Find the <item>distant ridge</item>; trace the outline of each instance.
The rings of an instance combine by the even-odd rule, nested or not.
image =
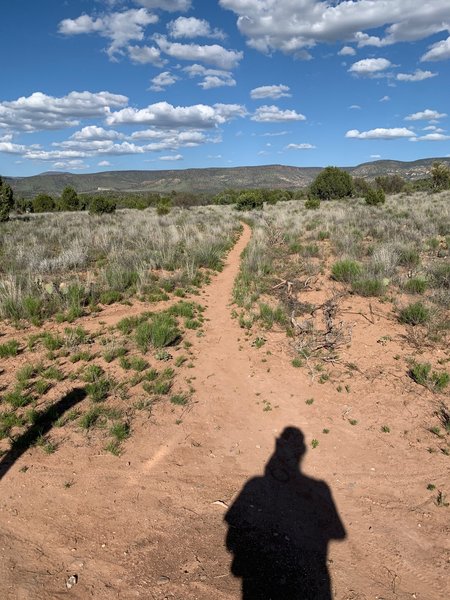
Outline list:
[[[77,174],[57,172],[48,172],[28,177],[4,178],[11,185],[18,196],[29,197],[41,193],[58,196],[66,186],[72,186],[80,193],[92,193],[102,191],[131,192],[150,192],[154,191],[168,193],[172,191],[213,194],[228,188],[241,189],[253,188],[292,189],[303,188],[310,184],[323,167],[298,167],[278,165],[261,166],[189,169],[181,170],[118,171],[103,172],[88,174]],[[425,177],[429,174],[433,162],[440,161],[450,166],[450,158],[431,158],[408,162],[389,160],[380,160],[364,163],[354,167],[343,167],[354,176],[371,179],[381,175],[399,175],[406,179],[412,180]]]

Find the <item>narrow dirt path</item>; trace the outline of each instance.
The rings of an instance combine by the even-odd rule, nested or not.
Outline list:
[[[168,407],[155,419],[141,423],[127,444],[127,452],[119,459],[105,455],[91,456],[83,446],[74,444],[61,448],[57,468],[50,462],[38,466],[27,481],[34,493],[30,495],[18,469],[8,474],[9,488],[3,482],[1,547],[6,559],[0,567],[1,589],[6,599],[53,599],[67,594],[64,583],[69,574],[77,574],[78,582],[70,591],[71,598],[120,599],[233,600],[241,599],[240,580],[229,572],[232,558],[226,549],[226,514],[248,481],[263,474],[277,440],[286,426],[301,429],[308,449],[301,466],[304,478],[323,493],[327,486],[345,532],[345,540],[330,543],[327,565],[334,597],[343,600],[370,598],[436,600],[445,598],[445,549],[431,546],[434,524],[427,506],[421,504],[423,481],[438,475],[435,463],[411,457],[408,442],[393,444],[380,435],[374,436],[369,447],[364,432],[341,417],[348,407],[330,388],[311,382],[304,370],[294,369],[283,356],[269,355],[242,342],[243,331],[231,316],[230,302],[233,284],[239,270],[241,253],[252,236],[248,225],[228,257],[226,266],[202,295],[206,305],[204,334],[195,345],[195,367],[190,371],[196,399],[176,424],[179,413]],[[278,492],[268,491],[269,504],[278,504],[280,523],[294,513]],[[368,389],[361,401],[376,404],[375,392]],[[293,533],[306,517],[300,513],[291,520]],[[60,491],[71,478],[77,483]],[[343,530],[330,537],[343,538]],[[320,441],[314,450],[313,439]]]

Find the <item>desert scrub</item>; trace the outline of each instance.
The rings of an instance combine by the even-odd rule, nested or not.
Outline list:
[[[177,320],[170,314],[163,312],[155,314],[151,317],[151,321],[142,323],[136,328],[135,335],[135,340],[138,347],[143,353],[147,352],[150,346],[157,348],[163,348],[174,344],[180,337],[181,333],[177,325]]]
[[[426,290],[428,286],[428,283],[426,279],[421,277],[414,277],[409,279],[405,282],[403,286],[406,292],[413,294],[423,294]]]
[[[71,321],[81,315],[97,302],[112,303],[155,286],[155,271],[160,269],[176,271],[183,280],[183,286],[195,285],[202,281],[202,269],[220,269],[226,252],[233,244],[240,227],[237,214],[227,206],[194,207],[189,210],[175,208],[161,220],[154,211],[123,210],[111,215],[100,215],[93,218],[84,212],[43,214],[30,214],[29,219],[5,223],[2,229],[2,269],[0,275],[0,318],[18,321],[25,319],[36,323],[57,313],[64,319]]]
[[[348,259],[337,261],[337,262],[333,264],[331,271],[332,277],[334,280],[347,283],[351,283],[357,279],[361,275],[362,269],[361,265],[358,262]]]
[[[0,345],[0,358],[6,358],[15,357],[19,353],[20,345],[18,341],[14,340],[11,340]]]
[[[381,296],[385,291],[385,286],[382,280],[365,278],[363,279],[358,279],[352,283],[352,291],[357,294],[363,296],[369,297],[374,296]]]
[[[414,326],[426,324],[430,318],[430,309],[425,306],[422,302],[417,302],[407,306],[400,310],[399,316],[399,320],[401,323],[410,325]]]
[[[450,375],[445,371],[432,371],[431,363],[413,363],[409,372],[410,377],[417,383],[426,387],[436,392],[442,392],[448,385],[450,381]]]

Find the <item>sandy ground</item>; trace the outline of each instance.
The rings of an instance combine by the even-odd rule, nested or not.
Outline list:
[[[206,320],[204,337],[194,339],[194,368],[189,370],[196,392],[187,410],[162,405],[150,419],[138,418],[121,458],[92,450],[80,436],[68,435],[55,454],[46,456],[37,447],[27,451],[0,480],[0,598],[21,600],[142,598],[188,600],[277,599],[406,599],[435,600],[449,598],[449,508],[435,505],[437,489],[449,490],[448,457],[438,450],[429,452],[439,441],[426,429],[435,423],[436,397],[408,380],[404,362],[393,357],[409,353],[401,327],[388,317],[388,308],[376,303],[374,323],[356,313],[367,311],[367,301],[352,297],[343,302],[344,317],[354,325],[352,345],[344,359],[357,365],[353,373],[336,364],[331,381],[321,384],[303,368],[293,369],[284,334],[270,333],[263,348],[253,348],[231,314],[230,299],[241,253],[251,237],[247,226],[223,268],[202,295]],[[307,576],[285,583],[293,573],[287,556],[303,534],[303,550],[321,563],[324,592],[317,592]],[[274,566],[254,539],[239,549],[239,541],[251,527],[263,536],[281,536],[287,559]],[[248,588],[244,597],[241,591],[242,577],[256,578],[270,586],[278,568],[281,588],[289,591],[268,595]],[[349,392],[337,392],[336,381],[349,386]],[[69,591],[65,582],[72,574],[77,581]],[[239,572],[235,557],[239,551],[244,565]],[[239,539],[230,542],[229,523]],[[281,435],[288,426],[294,438]],[[436,484],[436,492],[427,491],[428,483]],[[391,433],[382,433],[381,426],[388,425]]]

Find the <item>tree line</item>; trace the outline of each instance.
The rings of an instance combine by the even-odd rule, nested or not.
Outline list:
[[[376,176],[373,182],[359,177],[354,178],[346,171],[337,167],[330,166],[321,171],[308,188],[294,191],[287,189],[248,189],[240,190],[228,189],[213,195],[173,191],[168,194],[153,192],[130,193],[112,192],[106,194],[78,194],[74,188],[69,186],[64,189],[61,195],[55,198],[48,194],[42,193],[38,194],[32,199],[14,199],[13,189],[0,177],[0,221],[7,221],[12,210],[21,213],[41,213],[61,211],[87,211],[91,214],[104,214],[113,213],[118,208],[145,209],[151,207],[155,207],[159,215],[167,214],[173,206],[187,207],[210,204],[231,205],[242,211],[262,208],[264,204],[275,204],[281,201],[306,199],[305,206],[312,209],[317,208],[322,201],[355,197],[363,197],[368,205],[378,205],[384,203],[386,194],[411,193],[416,191],[437,192],[450,188],[450,170],[444,163],[435,162],[428,177],[408,182],[399,175]]]

